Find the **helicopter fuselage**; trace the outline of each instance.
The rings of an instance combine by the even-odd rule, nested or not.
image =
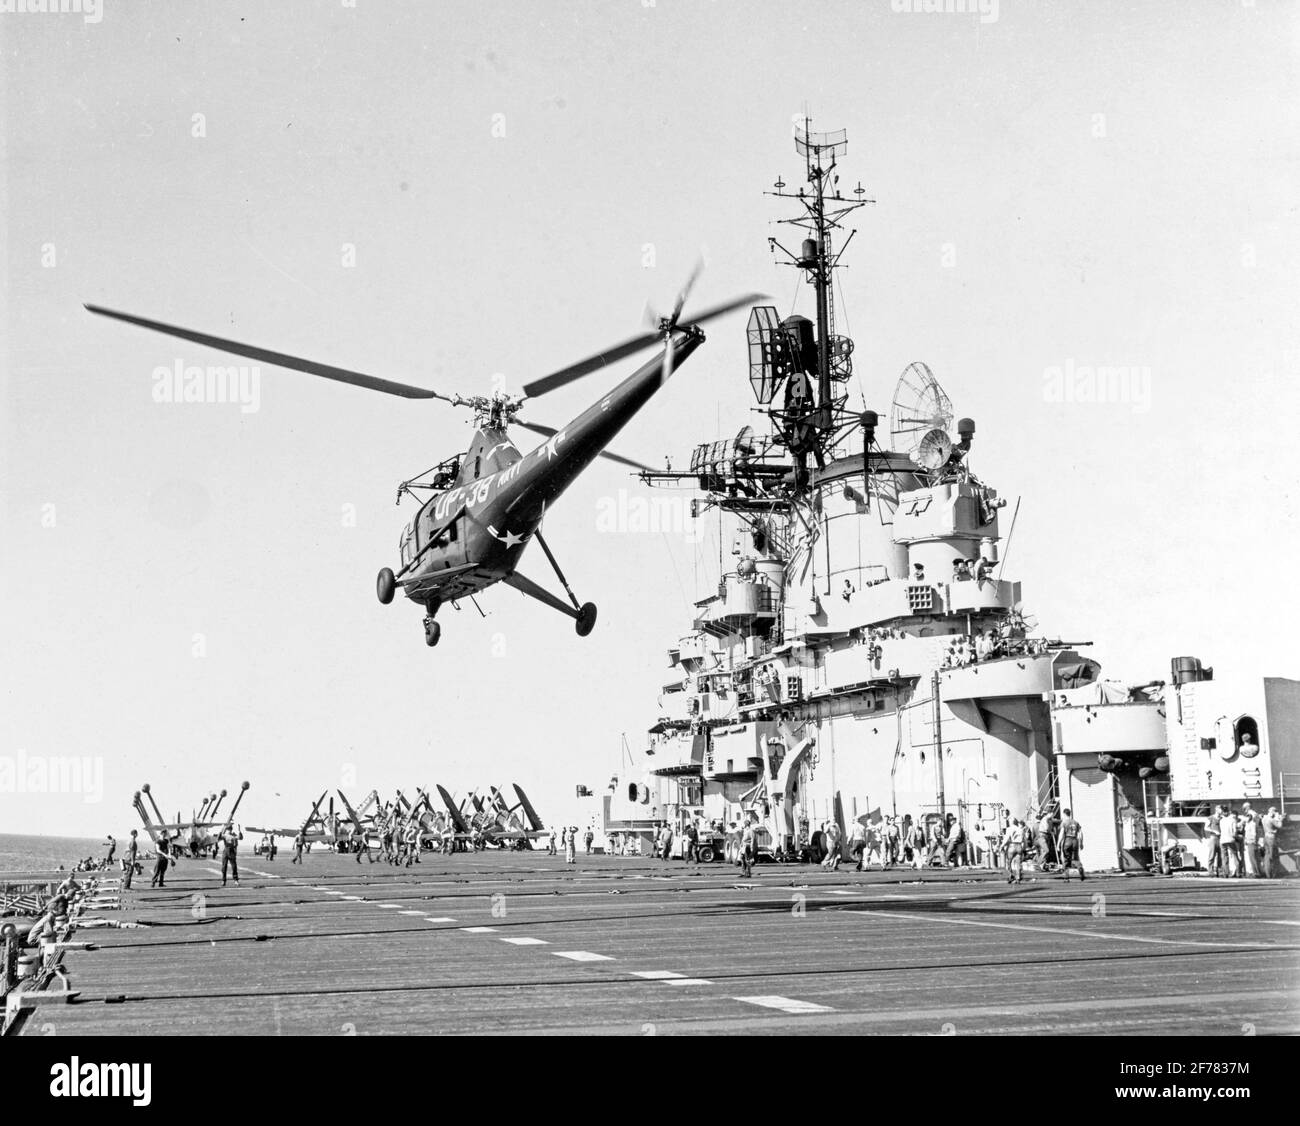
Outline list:
[[[476,432],[453,486],[431,496],[403,531],[399,545],[401,569],[395,578],[410,600],[434,609],[444,602],[466,597],[512,575],[529,541],[536,535],[546,510],[663,384],[663,354],[643,365],[599,401],[527,454],[519,452],[502,426],[486,424]],[[670,371],[677,369],[703,341],[703,334],[693,328],[677,330],[668,346],[673,349]]]

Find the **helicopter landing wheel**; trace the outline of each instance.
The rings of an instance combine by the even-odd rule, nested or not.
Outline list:
[[[431,618],[426,618],[424,622],[425,630],[425,637],[426,645],[430,647],[436,646],[440,638],[441,629],[440,624]]]
[[[579,610],[575,624],[576,633],[581,637],[586,637],[592,632],[597,618],[597,608],[594,603],[586,602]]]
[[[392,602],[395,592],[395,574],[390,568],[385,567],[378,572],[377,581],[377,596],[381,604],[387,605]]]

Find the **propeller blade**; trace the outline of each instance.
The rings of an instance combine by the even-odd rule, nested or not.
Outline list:
[[[652,471],[650,467],[642,463],[605,451],[601,451],[599,456],[640,471]],[[543,425],[516,419],[514,425],[522,427],[547,437],[550,437],[557,433],[556,429]]]
[[[241,356],[333,380],[412,399],[437,399],[450,400],[434,391],[380,378],[211,335],[198,332],[90,304],[84,304],[88,311],[174,337]]]
[[[658,330],[640,334],[599,353],[524,385],[523,392],[528,398],[536,398],[581,377],[662,341],[664,334]],[[706,309],[699,314],[684,318],[688,324],[699,324],[749,304],[766,299],[764,294],[752,293],[731,301]]]

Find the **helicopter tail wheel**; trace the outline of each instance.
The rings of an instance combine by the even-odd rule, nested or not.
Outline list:
[[[581,637],[586,637],[592,632],[597,618],[597,608],[594,603],[586,602],[580,609],[576,618],[575,625],[576,633]]]
[[[380,604],[389,605],[393,600],[395,592],[395,574],[390,568],[385,567],[378,572],[377,581],[377,593]]]
[[[437,645],[440,638],[441,625],[431,618],[425,618],[425,637],[426,645],[433,647]]]

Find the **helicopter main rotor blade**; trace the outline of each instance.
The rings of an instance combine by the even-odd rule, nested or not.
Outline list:
[[[601,451],[599,456],[640,471],[652,472],[651,467],[639,462],[605,451]],[[553,436],[557,433],[556,429],[543,425],[524,421],[516,418],[513,424],[530,430],[547,437]]]
[[[660,343],[663,339],[663,331],[652,331],[637,335],[611,348],[524,385],[523,392],[528,398],[536,398],[572,381],[622,359],[643,349]],[[746,305],[764,299],[763,294],[748,294],[742,297],[705,310],[699,314],[683,318],[686,323],[699,324]]]
[[[691,273],[679,293],[675,302],[673,312],[670,319],[670,327],[675,327],[681,314],[683,307],[704,267],[703,257],[699,257]]]
[[[204,346],[329,379],[412,399],[450,399],[432,390],[376,377],[227,339],[143,318],[91,304],[84,304],[85,308],[91,312]]]

